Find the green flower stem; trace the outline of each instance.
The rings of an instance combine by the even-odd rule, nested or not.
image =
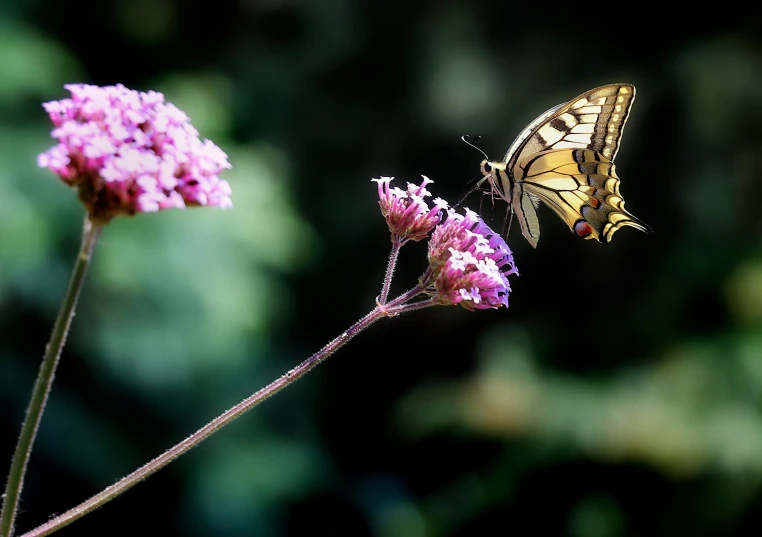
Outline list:
[[[74,313],[77,302],[92,256],[93,251],[102,229],[102,225],[93,223],[87,218],[84,225],[82,243],[64,299],[55,322],[51,336],[36,380],[18,441],[13,456],[5,490],[3,506],[0,515],[0,536],[8,537],[12,534],[18,503],[23,485],[24,476],[44,408],[54,377],[56,367],[61,354]]]
[[[105,504],[156,472],[196,446],[213,434],[268,398],[290,385],[305,375],[358,334],[380,319],[389,316],[394,316],[399,313],[395,309],[422,292],[422,287],[416,287],[385,305],[379,305],[344,332],[300,364],[238,404],[228,410],[184,440],[111,486],[105,489],[88,500],[29,532],[20,537],[41,537],[53,533]]]

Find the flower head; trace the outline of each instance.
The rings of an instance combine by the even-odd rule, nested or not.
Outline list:
[[[382,213],[385,218],[393,239],[403,244],[409,240],[418,241],[426,237],[440,221],[442,210],[447,208],[447,202],[437,197],[434,201],[434,207],[430,209],[424,198],[432,195],[426,190],[425,186],[433,181],[422,175],[423,180],[419,187],[409,182],[406,192],[397,187],[390,188],[389,184],[393,178],[385,177],[372,180],[378,183],[379,203]]]
[[[201,141],[188,116],[172,104],[165,102],[163,94],[156,92],[139,92],[120,85],[102,87],[83,84],[72,84],[64,86],[71,94],[71,98],[48,102],[43,105],[55,127],[51,134],[59,144],[38,156],[38,164],[56,173],[67,185],[76,188],[92,219],[107,221],[117,215],[206,205],[232,208],[230,184],[218,177],[220,171],[231,167],[224,152],[209,140]]]
[[[425,285],[428,293],[440,304],[459,304],[469,310],[507,307],[510,288],[507,276],[511,274],[518,274],[511,251],[503,239],[486,225],[473,211],[466,209],[465,217],[448,209],[448,218],[435,229],[429,244],[428,256],[430,267]]]

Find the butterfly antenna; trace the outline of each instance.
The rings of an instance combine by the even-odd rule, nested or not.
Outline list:
[[[468,184],[475,183],[475,185],[469,188],[461,198],[453,207],[454,208],[458,207],[461,203],[479,187],[485,179],[484,177],[479,177],[469,181]],[[463,135],[461,138],[463,142],[479,151],[483,155],[485,159],[489,160],[488,156],[476,143],[482,136],[477,136],[472,139],[470,135]]]
[[[488,156],[476,143],[482,136],[477,136],[472,140],[469,135],[463,135],[461,138],[466,144],[478,150],[485,158],[485,159],[489,160]]]

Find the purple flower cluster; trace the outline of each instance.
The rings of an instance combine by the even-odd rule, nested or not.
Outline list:
[[[230,185],[217,176],[221,171],[231,167],[224,152],[209,140],[202,141],[187,115],[172,104],[165,102],[163,94],[156,92],[139,92],[120,85],[103,87],[83,84],[65,85],[72,98],[49,102],[43,105],[55,127],[51,134],[59,143],[38,157],[38,164],[58,174],[67,185],[76,188],[92,219],[105,222],[120,214],[130,215],[141,212],[154,212],[162,209],[209,205],[226,208],[232,207]]]
[[[420,187],[408,182],[407,192],[397,187],[390,188],[389,184],[393,178],[389,177],[383,177],[372,180],[378,183],[379,204],[393,238],[402,245],[409,240],[419,241],[426,237],[436,225],[440,222],[442,210],[447,208],[447,202],[437,197],[434,201],[434,206],[431,210],[424,199],[432,194],[424,187],[433,181],[422,175],[423,180]]]
[[[486,225],[473,211],[466,209],[465,217],[449,210],[447,219],[434,230],[429,244],[430,282],[427,286],[427,291],[441,304],[458,304],[470,310],[507,307],[510,288],[507,275],[518,274],[511,251],[503,239]]]

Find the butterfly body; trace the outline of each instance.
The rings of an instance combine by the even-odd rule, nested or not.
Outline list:
[[[613,161],[618,150],[623,128],[635,96],[635,87],[628,84],[611,84],[591,90],[566,103],[551,108],[528,125],[515,140],[501,162],[485,160],[481,164],[481,170],[494,195],[508,203],[518,220],[525,238],[535,248],[540,234],[536,208],[541,200],[564,220],[573,232],[582,238],[608,242],[617,230],[626,225],[650,233],[650,228],[627,211],[619,191],[619,181]]]

